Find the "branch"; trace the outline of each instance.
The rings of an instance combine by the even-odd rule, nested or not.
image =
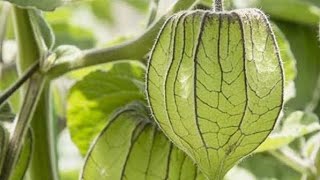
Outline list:
[[[1,94],[0,99],[0,106],[17,90],[21,87],[24,83],[25,82],[39,69],[39,63],[38,61],[32,65],[21,77],[20,79],[19,79],[7,89],[5,90],[3,94]]]
[[[51,78],[55,78],[60,76],[70,71],[85,67],[114,61],[118,60],[131,59],[141,60],[150,50],[159,31],[166,19],[173,14],[183,10],[189,9],[198,3],[199,0],[178,0],[171,9],[156,22],[144,33],[140,36],[134,40],[109,48],[95,49],[84,51],[82,55],[76,59],[72,59],[69,61],[62,62],[54,66],[48,73]]]
[[[5,160],[5,164],[2,168],[0,179],[6,180],[9,179],[15,166],[17,159],[18,159],[22,144],[24,141],[25,136],[29,127],[30,122],[38,100],[39,95],[41,92],[44,81],[44,77],[39,73],[35,73],[30,79],[25,97],[24,101],[15,126],[12,137],[10,140],[6,153]]]

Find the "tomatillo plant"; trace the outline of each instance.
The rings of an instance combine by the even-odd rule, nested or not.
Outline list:
[[[1,0],[0,26],[0,179],[7,180],[29,179],[34,180],[82,179],[87,180],[116,180],[129,179],[172,180],[273,179],[297,179],[314,180],[320,177],[320,126],[319,122],[320,106],[320,68],[318,38],[320,15],[320,4],[312,0],[285,0],[281,2],[270,0],[253,1],[245,0],[178,0],[163,13],[159,10],[166,0],[137,1],[121,0],[141,14],[149,14],[145,21],[146,30],[134,38],[121,38],[100,47],[95,46],[99,31],[74,24],[73,16],[80,15],[84,8],[96,24],[111,27],[118,20],[113,12],[115,1],[99,0],[79,2],[81,9],[73,1],[59,0]],[[72,166],[73,172],[64,171],[65,159],[60,152],[68,146],[59,146],[58,137],[67,129],[83,160],[79,168]],[[18,49],[8,48],[8,42],[13,42]],[[61,91],[63,82],[68,82],[67,90]]]

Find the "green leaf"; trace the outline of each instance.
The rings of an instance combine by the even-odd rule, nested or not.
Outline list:
[[[261,153],[253,155],[247,158],[239,164],[240,167],[245,169],[251,173],[255,178],[251,180],[300,180],[301,178],[301,174],[293,170],[287,166],[278,161],[277,159],[271,156],[266,153]],[[238,179],[236,175],[233,179]]]
[[[86,161],[81,175],[83,180],[100,179],[110,180],[121,179],[133,180],[144,179],[160,180],[164,179],[177,180],[196,180],[205,179],[200,173],[190,158],[172,144],[166,137],[148,117],[145,107],[141,104],[136,102],[121,110],[114,115],[95,141],[86,158]]]
[[[296,89],[296,97],[288,101],[286,105],[289,109],[297,110],[301,110],[305,109],[306,105],[312,101],[314,90],[316,89],[318,78],[320,75],[320,63],[319,59],[320,55],[317,29],[312,27],[295,24],[281,21],[276,23],[281,30],[286,36],[291,46],[292,51],[297,61],[297,66],[298,75],[295,81]]]
[[[63,171],[59,172],[62,174],[60,174],[61,180],[77,180],[79,176],[79,171],[77,170],[65,170],[67,171]]]
[[[98,134],[108,121],[110,116],[116,109],[124,106],[128,103],[134,100],[144,100],[145,98],[143,92],[144,67],[142,64],[138,63],[119,62],[113,64],[111,69],[107,71],[99,70],[92,72],[76,83],[72,88],[68,97],[67,108],[67,123],[73,140],[80,150],[82,154],[85,154],[93,138]]]
[[[10,178],[10,180],[14,180],[23,179],[23,178],[25,175],[28,168],[29,163],[31,158],[33,145],[33,140],[31,131],[29,130],[24,142],[16,165]]]
[[[300,111],[296,111],[296,112],[291,113],[284,121],[282,128],[279,132],[272,133],[255,151],[256,152],[260,152],[277,149],[287,145],[294,141],[296,139],[310,133],[320,130],[320,126],[318,117],[314,114]]]
[[[7,103],[6,103],[0,106],[0,121],[13,122],[14,118],[15,118],[15,114],[13,113],[11,108],[9,104]]]
[[[62,5],[65,0],[4,0],[25,8],[35,8],[40,9],[46,11],[52,11],[56,8]]]
[[[272,130],[281,110],[283,101],[283,87],[284,83],[281,64],[277,44],[267,19],[261,11],[254,9],[247,9],[221,13],[216,13],[209,11],[191,11],[179,13],[172,17],[166,22],[161,31],[151,54],[147,72],[147,97],[155,119],[166,135],[181,149],[194,159],[203,173],[211,179],[222,179],[225,174],[231,168],[242,158],[249,154],[263,142]]]
[[[142,12],[146,12],[148,9],[148,7],[150,0],[121,0],[127,3],[138,10]]]
[[[91,4],[89,4],[93,14],[97,17],[102,20],[105,20],[110,23],[113,23],[114,20],[112,8],[113,8],[112,4],[113,4],[112,0],[96,0],[89,2]]]
[[[320,1],[316,0],[306,0],[309,2],[319,7],[320,7]]]
[[[200,3],[204,5],[209,7],[212,6],[213,2],[213,0],[201,0]]]
[[[260,8],[274,19],[289,21],[298,23],[303,24],[316,25],[319,23],[320,19],[320,8],[309,2],[305,0],[254,0],[250,1],[244,0],[235,0],[236,7],[240,8],[247,7],[253,7]]]
[[[297,75],[296,60],[294,56],[289,43],[285,36],[275,23],[273,23],[272,26],[276,37],[280,52],[281,58],[283,63],[285,82],[285,91],[284,96],[285,102],[294,97],[295,95],[295,86],[294,81]]]
[[[51,25],[55,35],[56,39],[55,47],[62,45],[74,45],[81,49],[88,49],[94,47],[94,46],[96,42],[94,35],[91,31],[91,30],[86,28],[71,24],[70,22],[61,22],[57,21],[59,22],[51,23]]]
[[[36,40],[39,47],[43,49],[43,51],[53,50],[51,49],[53,48],[55,41],[55,39],[53,31],[49,24],[47,23],[43,16],[42,12],[38,10],[29,10],[28,13],[30,17],[31,22],[35,35]]]

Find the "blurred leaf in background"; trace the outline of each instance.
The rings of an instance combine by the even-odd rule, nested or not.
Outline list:
[[[150,0],[121,0],[127,3],[141,12],[146,12],[148,9],[148,7]]]
[[[294,22],[302,24],[312,25],[316,25],[319,23],[320,19],[320,8],[316,6],[312,3],[305,0],[234,0],[234,4],[237,8],[252,7],[256,7],[261,9],[267,14],[276,19]],[[308,0],[311,1],[315,1],[313,0]]]
[[[96,17],[100,19],[105,20],[110,23],[113,23],[114,21],[113,13],[114,13],[112,5],[112,0],[92,0],[89,5],[93,13]]]
[[[56,47],[60,45],[74,45],[81,49],[86,49],[94,47],[96,43],[95,35],[94,35],[93,31],[86,27],[81,26],[73,24],[71,18],[73,15],[73,9],[70,7],[65,7],[61,8],[56,11],[51,13],[46,13],[46,18],[52,27],[53,30],[56,37],[56,41],[55,46]]]
[[[255,151],[256,152],[261,152],[270,150],[274,150],[285,146],[289,144],[298,138],[303,136],[320,130],[319,118],[314,114],[300,111],[297,111],[292,113],[286,118],[283,121],[282,127],[277,131],[273,132]]]
[[[25,7],[28,8],[36,8],[47,11],[52,11],[56,8],[63,4],[63,1],[66,1],[64,0],[4,0],[10,2],[19,6]]]
[[[297,60],[297,66],[298,74],[295,82],[296,86],[296,98],[292,99],[286,104],[289,109],[298,109],[302,110],[312,101],[314,90],[316,89],[318,78],[320,74],[320,61],[319,59],[320,55],[318,38],[317,29],[313,27],[282,21],[275,22],[285,35],[290,43],[292,51]]]
[[[258,154],[254,154],[254,155],[247,158],[239,164],[239,166],[249,171],[255,177],[254,180],[300,180],[301,176],[300,174],[283,164],[273,157],[266,153],[260,153]]]

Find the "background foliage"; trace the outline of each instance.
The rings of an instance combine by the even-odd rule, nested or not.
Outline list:
[[[255,7],[262,9],[270,18],[274,27],[280,48],[285,69],[286,86],[285,91],[285,97],[286,101],[283,112],[275,130],[263,145],[256,150],[257,153],[245,159],[228,173],[226,179],[270,180],[275,179],[281,180],[312,179],[306,174],[319,173],[315,176],[320,176],[320,128],[319,124],[320,108],[320,57],[319,40],[320,2],[315,0],[230,0],[225,2],[227,9]],[[67,74],[54,81],[51,86],[51,96],[50,115],[54,121],[56,143],[61,179],[66,180],[78,179],[86,155],[95,138],[118,110],[135,101],[145,104],[144,87],[144,75],[146,59],[131,58],[117,63],[111,63],[80,69]],[[128,40],[131,40],[143,33],[149,25],[151,10],[154,5],[152,1],[144,0],[122,0],[118,1],[106,0],[73,1],[61,0],[48,0],[44,1],[28,0],[7,0],[20,6],[34,7],[46,11],[42,14],[53,31],[55,42],[52,48],[55,49],[61,45],[70,45],[78,47],[73,51],[83,50],[97,47],[101,48],[114,46]],[[1,23],[5,22],[8,26],[0,25],[0,40],[4,42],[1,53],[0,80],[1,78],[0,89],[4,91],[17,77],[15,67],[11,65],[16,54],[15,36],[13,31],[12,16],[6,9],[8,5],[1,1]],[[19,91],[10,100],[5,109],[1,107],[1,119],[11,119],[20,107]],[[156,19],[163,15],[175,0],[160,0]],[[207,9],[211,8],[212,0],[202,0],[196,7]],[[28,152],[32,135],[29,136],[22,154],[28,159]],[[25,161],[21,160],[20,166],[24,166],[17,171],[17,176],[26,169]],[[4,69],[8,72],[14,75],[3,75]],[[95,148],[100,145],[97,139]],[[7,27],[5,32],[3,27]]]

